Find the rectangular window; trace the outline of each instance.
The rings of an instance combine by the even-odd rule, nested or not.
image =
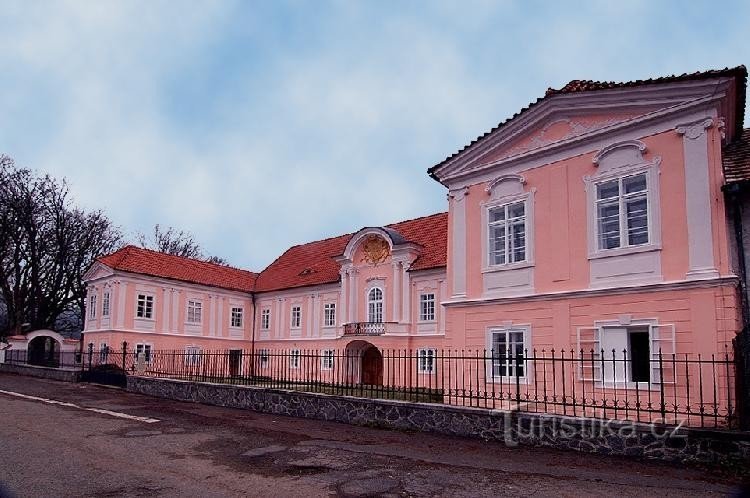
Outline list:
[[[526,365],[524,359],[527,346],[525,342],[525,330],[509,328],[511,329],[496,329],[491,331],[492,376],[499,378],[506,378],[525,377],[526,373]]]
[[[187,323],[200,324],[202,320],[202,302],[194,300],[188,300],[187,307]]]
[[[244,311],[242,307],[231,307],[231,327],[242,328],[243,326],[243,317]]]
[[[432,293],[425,294],[420,294],[420,321],[435,321],[435,295]]]
[[[336,303],[326,303],[324,306],[324,327],[331,327],[335,326],[336,320]]]
[[[200,364],[201,348],[197,346],[187,346],[185,349],[185,365],[196,365]]]
[[[259,363],[261,368],[267,368],[269,365],[269,361],[270,357],[269,352],[267,349],[260,349],[258,353],[259,359]]]
[[[526,261],[526,204],[524,200],[514,203],[493,207],[488,210],[489,264],[493,266]]]
[[[107,343],[102,342],[100,345],[99,356],[100,354],[100,363],[105,363],[108,361],[108,357],[110,349]]]
[[[301,324],[301,306],[293,306],[291,310],[291,328],[300,328]]]
[[[298,369],[300,365],[300,357],[301,355],[300,350],[296,349],[290,351],[289,362],[289,367],[292,369]]]
[[[96,317],[96,308],[97,296],[92,294],[89,298],[89,319],[95,319]]]
[[[602,250],[641,245],[649,243],[648,206],[648,184],[646,172],[610,180],[596,184],[596,218],[598,249]]]
[[[102,316],[107,318],[110,314],[110,292],[104,292],[103,296],[102,305]]]
[[[428,348],[418,349],[418,369],[419,373],[434,373],[435,371],[436,353],[435,349]]]
[[[261,329],[264,330],[268,330],[270,327],[270,309],[263,309],[261,313]]]
[[[334,366],[334,361],[335,355],[334,350],[329,349],[321,351],[321,370],[332,370]]]
[[[141,360],[148,364],[151,362],[151,344],[144,344],[140,343],[136,344],[135,355],[137,364]]]
[[[154,297],[150,295],[139,294],[137,298],[137,306],[136,317],[138,318],[153,319],[153,313]]]

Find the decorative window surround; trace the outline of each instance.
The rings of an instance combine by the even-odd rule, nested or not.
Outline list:
[[[301,305],[295,305],[291,307],[290,326],[291,329],[301,329]]]
[[[109,317],[110,315],[110,291],[106,291],[103,293],[102,306],[102,317]]]
[[[487,327],[487,351],[491,354],[493,359],[488,366],[487,379],[496,382],[508,383],[516,380],[516,354],[527,356],[527,351],[531,343],[531,325],[527,324],[517,325],[509,321],[499,326]],[[533,378],[533,372],[531,372],[531,363],[524,361],[520,366],[518,378],[520,383],[527,383],[529,378]],[[509,348],[511,352],[511,357],[507,355]]]
[[[485,190],[489,197],[487,201],[480,203],[482,218],[482,266],[483,296],[508,296],[533,293],[534,247],[534,199],[535,189],[525,190],[523,186],[527,183],[522,175],[503,175],[489,183]],[[514,204],[524,202],[524,222],[525,252],[524,259],[520,261],[501,264],[491,264],[490,257],[490,210],[500,207]]]
[[[244,323],[244,308],[239,306],[232,306],[231,309],[230,327],[235,328],[242,328]]]
[[[321,351],[321,370],[331,370],[334,368],[335,356],[335,351],[332,349],[326,349]]]
[[[651,160],[646,160],[643,156],[647,145],[637,140],[627,140],[606,146],[592,159],[598,170],[595,175],[583,177],[587,199],[588,255],[590,263],[590,284],[592,288],[609,286],[623,283],[646,284],[662,281],[661,268],[661,225],[659,187],[659,168],[662,160],[658,155]],[[599,238],[597,188],[603,183],[640,174],[645,175],[646,188],[648,243],[636,245],[626,245],[609,249],[599,249]],[[619,218],[619,232],[620,244],[627,243],[627,228],[624,223],[623,204],[620,198]]]
[[[583,351],[586,357],[593,356],[592,365],[579,366],[577,374],[579,380],[595,381],[599,386],[646,390],[660,390],[659,384],[663,381],[659,377],[658,359],[660,350],[664,357],[671,358],[676,352],[676,343],[675,326],[671,324],[660,324],[656,318],[633,319],[632,315],[622,314],[615,320],[594,321],[594,327],[581,327],[577,329],[577,351]],[[647,381],[633,381],[631,332],[648,332],[648,358],[649,372]],[[627,351],[627,365],[622,361],[623,350]],[[672,383],[672,379],[665,379],[664,384]],[[615,358],[621,362],[613,361],[613,349]]]
[[[186,322],[191,325],[200,324],[202,323],[202,302],[198,300],[191,299],[187,301],[187,305]]]
[[[420,304],[419,322],[434,322],[436,319],[436,303],[435,294],[431,292],[420,294],[419,298]]]
[[[89,320],[93,320],[96,319],[96,315],[97,295],[95,294],[89,296],[89,310],[88,316]]]
[[[372,323],[382,323],[384,320],[384,315],[385,303],[383,287],[373,286],[367,292],[366,298],[367,306],[367,322]]]
[[[434,348],[421,348],[417,350],[418,362],[418,372],[422,374],[433,374],[436,372],[437,354],[437,350]]]
[[[323,327],[328,328],[335,327],[336,323],[336,303],[324,303],[324,320]]]

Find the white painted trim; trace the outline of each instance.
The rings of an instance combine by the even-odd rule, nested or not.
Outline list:
[[[503,297],[488,297],[458,300],[447,300],[440,303],[447,307],[458,307],[512,303],[522,301],[559,299],[563,297],[569,298],[586,297],[602,295],[611,295],[615,293],[628,294],[644,292],[701,288],[712,288],[726,286],[734,288],[737,284],[738,278],[734,276],[698,280],[681,280],[660,282],[646,285],[638,284],[612,286],[599,288],[540,293],[531,293],[522,295]]]
[[[452,293],[454,297],[466,296],[467,286],[466,263],[467,252],[466,207],[465,197],[470,193],[467,187],[463,187],[449,192],[448,196],[450,203],[449,207],[450,211],[452,226],[451,235],[451,253]]]
[[[509,321],[499,325],[490,325],[485,328],[485,334],[486,350],[491,356],[493,351],[492,336],[495,333],[501,333],[511,331],[523,331],[524,351],[524,358],[526,357],[527,351],[532,350],[532,334],[531,336],[532,327],[530,323],[517,324]],[[495,376],[492,361],[490,361],[488,367],[490,371],[486,373],[486,378],[488,382],[506,384],[510,382],[515,382],[516,376]],[[531,362],[524,361],[524,376],[518,376],[520,384],[527,384],[530,378],[533,378],[532,366]]]

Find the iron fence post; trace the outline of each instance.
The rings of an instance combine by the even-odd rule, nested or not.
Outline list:
[[[122,354],[121,352],[122,360],[122,369],[124,373],[126,370],[126,364],[127,346],[127,342],[123,340],[122,347]]]
[[[90,371],[92,367],[93,343],[89,343],[88,346],[88,365]]]
[[[522,359],[520,355],[516,351],[515,360],[515,371],[516,397],[516,410],[520,410],[520,367]]]
[[[750,334],[750,330],[746,329],[733,340],[734,350],[734,362],[736,382],[736,403],[740,429],[745,430],[750,430],[750,341],[748,337]]]

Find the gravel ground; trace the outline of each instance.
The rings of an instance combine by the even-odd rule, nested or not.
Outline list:
[[[664,496],[737,495],[741,484],[735,476],[717,469],[686,468],[667,464],[532,448],[508,448],[500,444],[419,433],[395,432],[151,398],[101,386],[65,383],[0,374],[0,431],[0,482],[12,495],[20,497],[113,496],[340,496],[585,496],[589,495]],[[70,403],[73,407],[8,394],[16,393]],[[154,423],[117,416],[119,414],[156,419]]]

